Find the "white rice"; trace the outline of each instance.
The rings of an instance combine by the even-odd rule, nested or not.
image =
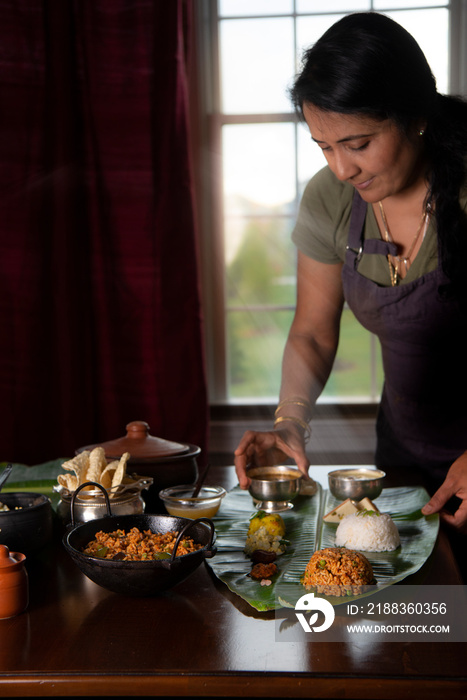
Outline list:
[[[377,513],[373,511],[362,511],[359,513],[355,513],[344,516],[337,528],[335,543],[337,547],[343,547],[353,550],[376,552],[381,551],[390,551],[395,549],[400,546],[400,540],[399,533],[395,524],[390,515],[386,513]]]

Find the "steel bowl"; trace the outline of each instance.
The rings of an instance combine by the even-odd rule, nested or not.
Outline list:
[[[359,501],[367,496],[371,500],[375,499],[381,494],[383,487],[383,481],[386,474],[382,470],[369,468],[362,468],[356,467],[354,468],[340,469],[329,472],[328,477],[329,488],[333,496],[342,501],[349,498],[354,501]]]
[[[282,465],[271,465],[273,466],[253,467],[247,470],[247,475],[251,480],[249,488],[249,492],[256,503],[256,507],[267,512],[279,512],[282,510],[287,510],[293,507],[292,501],[299,493],[302,474],[298,469],[292,466]]]
[[[128,478],[127,482],[107,492],[111,497],[112,515],[131,515],[145,512],[145,505],[142,495],[142,491],[150,486],[153,482],[152,478],[135,475],[133,479]],[[73,509],[75,522],[83,523],[96,518],[101,518],[107,514],[107,505],[101,489],[94,488],[85,492],[75,499]],[[53,488],[60,495],[60,500],[57,506],[57,513],[63,524],[68,525],[71,521],[71,505],[73,493],[59,485]]]
[[[71,512],[71,527],[63,538],[64,547],[75,563],[86,576],[97,584],[113,592],[132,597],[147,597],[157,595],[177,585],[193,573],[204,560],[215,555],[217,549],[214,545],[215,531],[212,521],[206,518],[194,520],[163,515],[138,514],[132,515],[112,516],[110,508],[110,501],[107,500],[108,516],[75,526],[72,499]],[[155,533],[179,532],[171,557],[167,559],[144,561],[127,561],[104,559],[83,554],[83,550],[90,541],[94,539],[98,531],[111,532],[117,529],[129,531],[134,526],[141,531],[150,530]],[[185,555],[176,556],[178,545],[184,535],[190,536],[197,543],[202,545],[201,549]],[[82,487],[91,483],[87,481]],[[74,493],[78,493],[80,486]]]

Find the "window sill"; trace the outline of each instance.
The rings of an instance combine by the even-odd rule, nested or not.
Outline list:
[[[316,406],[311,424],[312,436],[306,448],[311,464],[321,465],[360,464],[373,464],[376,443],[375,428],[377,404],[360,403],[354,404],[341,404],[321,403]],[[276,405],[246,404],[212,405],[210,409],[210,459],[213,464],[232,464],[234,451],[246,430],[269,430],[272,425]]]

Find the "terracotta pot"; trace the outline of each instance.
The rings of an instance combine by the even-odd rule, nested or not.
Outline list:
[[[26,609],[29,601],[28,596],[28,576],[24,564],[26,558],[24,554],[9,551],[8,547],[4,545],[0,545],[0,619],[6,619],[17,615]]]
[[[165,508],[158,495],[159,491],[170,486],[195,483],[198,473],[197,458],[201,451],[198,446],[170,441],[150,435],[150,427],[145,421],[133,421],[126,426],[127,434],[123,437],[109,441],[79,448],[77,453],[99,446],[103,447],[108,460],[119,459],[123,453],[128,452],[130,456],[127,468],[128,473],[136,472],[142,476],[150,476],[153,480],[153,485],[141,493],[145,504],[145,512],[154,513],[165,512]]]

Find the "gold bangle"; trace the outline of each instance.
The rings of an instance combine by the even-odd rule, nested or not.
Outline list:
[[[305,434],[304,437],[306,441],[311,435],[311,429],[308,423],[296,417],[292,416],[281,416],[276,419],[274,423],[274,428],[280,423],[285,421],[289,421],[294,423],[303,429]]]
[[[278,405],[275,411],[275,417],[278,413],[285,405],[295,405],[302,406],[308,409],[311,415],[312,409],[311,405],[308,401],[299,399],[283,399]]]

